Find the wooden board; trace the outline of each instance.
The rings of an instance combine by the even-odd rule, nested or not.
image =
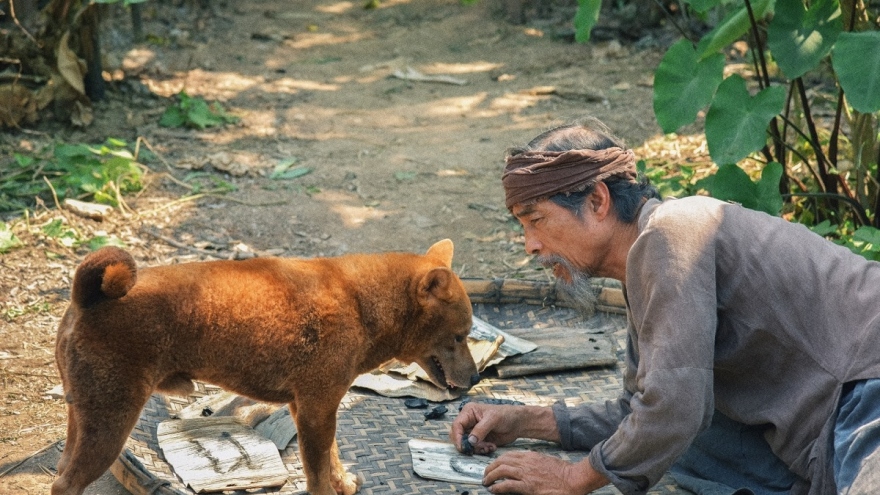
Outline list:
[[[499,377],[506,378],[541,373],[545,373],[579,369],[598,366],[611,366],[617,363],[617,345],[609,334],[595,333],[595,329],[583,328],[555,327],[542,329],[506,329],[507,332],[535,343],[538,347],[532,352],[507,358],[496,366]]]
[[[287,481],[288,472],[274,443],[260,435],[236,418],[226,416],[167,420],[157,424],[157,439],[164,456],[175,472],[192,490],[198,493],[227,490],[246,489],[281,486]]]

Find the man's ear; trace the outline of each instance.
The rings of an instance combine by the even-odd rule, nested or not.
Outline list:
[[[453,274],[448,268],[433,268],[424,275],[420,281],[418,287],[418,295],[419,301],[425,304],[434,299],[438,299],[442,301],[447,301],[451,299],[451,293],[450,286]]]
[[[453,242],[449,239],[445,239],[437,242],[428,249],[426,256],[427,256],[439,259],[447,268],[451,268],[454,249]]]
[[[594,187],[593,191],[588,196],[586,201],[589,208],[598,221],[602,220],[608,215],[611,210],[611,204],[612,204],[610,192],[604,181],[598,181]]]

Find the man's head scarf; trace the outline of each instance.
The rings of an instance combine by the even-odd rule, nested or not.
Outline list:
[[[502,179],[506,197],[506,206],[510,209],[517,204],[530,204],[559,193],[570,193],[582,191],[598,182],[617,175],[624,180],[635,181],[637,176],[634,153],[630,150],[616,147],[606,149],[598,150],[582,149],[559,152],[549,151],[528,151],[508,157]]]

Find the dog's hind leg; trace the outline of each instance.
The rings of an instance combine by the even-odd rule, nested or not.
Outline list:
[[[77,441],[77,433],[76,422],[74,419],[74,407],[72,404],[68,404],[67,416],[68,418],[66,439],[64,444],[64,448],[56,467],[56,470],[59,475],[65,471],[70,461],[71,452],[75,450],[75,446]]]
[[[141,409],[149,397],[149,391],[135,398],[130,391],[126,394],[107,394],[115,398],[119,398],[118,402],[106,397],[81,404],[77,403],[71,404],[68,421],[75,424],[67,429],[74,432],[73,442],[68,439],[59,467],[59,475],[52,485],[51,495],[81,495],[87,486],[101,476],[114,462],[122,450],[128,435],[136,423]]]

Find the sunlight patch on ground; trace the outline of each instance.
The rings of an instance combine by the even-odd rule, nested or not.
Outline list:
[[[535,106],[539,102],[550,98],[550,96],[544,95],[537,95],[517,93],[508,93],[494,99],[490,104],[490,108],[494,110],[508,112],[519,111],[529,107]]]
[[[226,99],[234,97],[243,91],[262,84],[264,80],[262,76],[244,76],[235,72],[209,72],[199,69],[195,69],[187,72],[178,73],[177,77],[165,80],[145,79],[144,84],[153,92],[161,96],[170,97],[185,89],[190,96],[201,96],[207,99]]]
[[[438,63],[422,66],[422,71],[427,74],[463,74],[487,72],[501,68],[504,64],[481,61],[482,62],[464,63]]]
[[[349,11],[355,7],[354,2],[343,1],[327,5],[319,5],[315,7],[315,11],[316,10],[323,13],[334,14],[341,14]]]
[[[155,51],[149,48],[144,48],[140,47],[128,51],[124,56],[121,66],[123,70],[129,73],[139,73],[146,69],[150,63],[154,61],[156,57]]]
[[[311,197],[328,205],[331,211],[338,214],[345,226],[349,228],[358,228],[362,226],[369,220],[383,219],[393,212],[368,206],[361,205],[361,199],[354,195],[340,191],[323,191]]]
[[[411,3],[411,0],[382,0],[379,4],[377,8],[380,9],[389,8],[397,6]]]
[[[283,78],[266,84],[265,87],[268,90],[273,90],[277,89],[288,90],[282,92],[294,93],[298,90],[321,91],[336,91],[340,89],[338,85],[334,84],[328,84],[315,81],[287,78]]]
[[[318,46],[333,45],[358,42],[369,38],[367,34],[359,32],[343,35],[331,33],[304,33],[296,35],[295,39],[291,40],[285,40],[284,45],[291,48],[298,49],[304,49],[313,48]]]
[[[705,163],[708,167],[712,164],[704,134],[681,135],[676,133],[656,136],[646,141],[640,146],[633,149],[636,156],[653,161],[664,161],[673,163],[692,164]]]
[[[473,111],[487,100],[487,92],[481,92],[471,96],[447,98],[439,100],[428,106],[426,111],[427,115],[440,116],[458,115],[464,112],[469,112]]]

